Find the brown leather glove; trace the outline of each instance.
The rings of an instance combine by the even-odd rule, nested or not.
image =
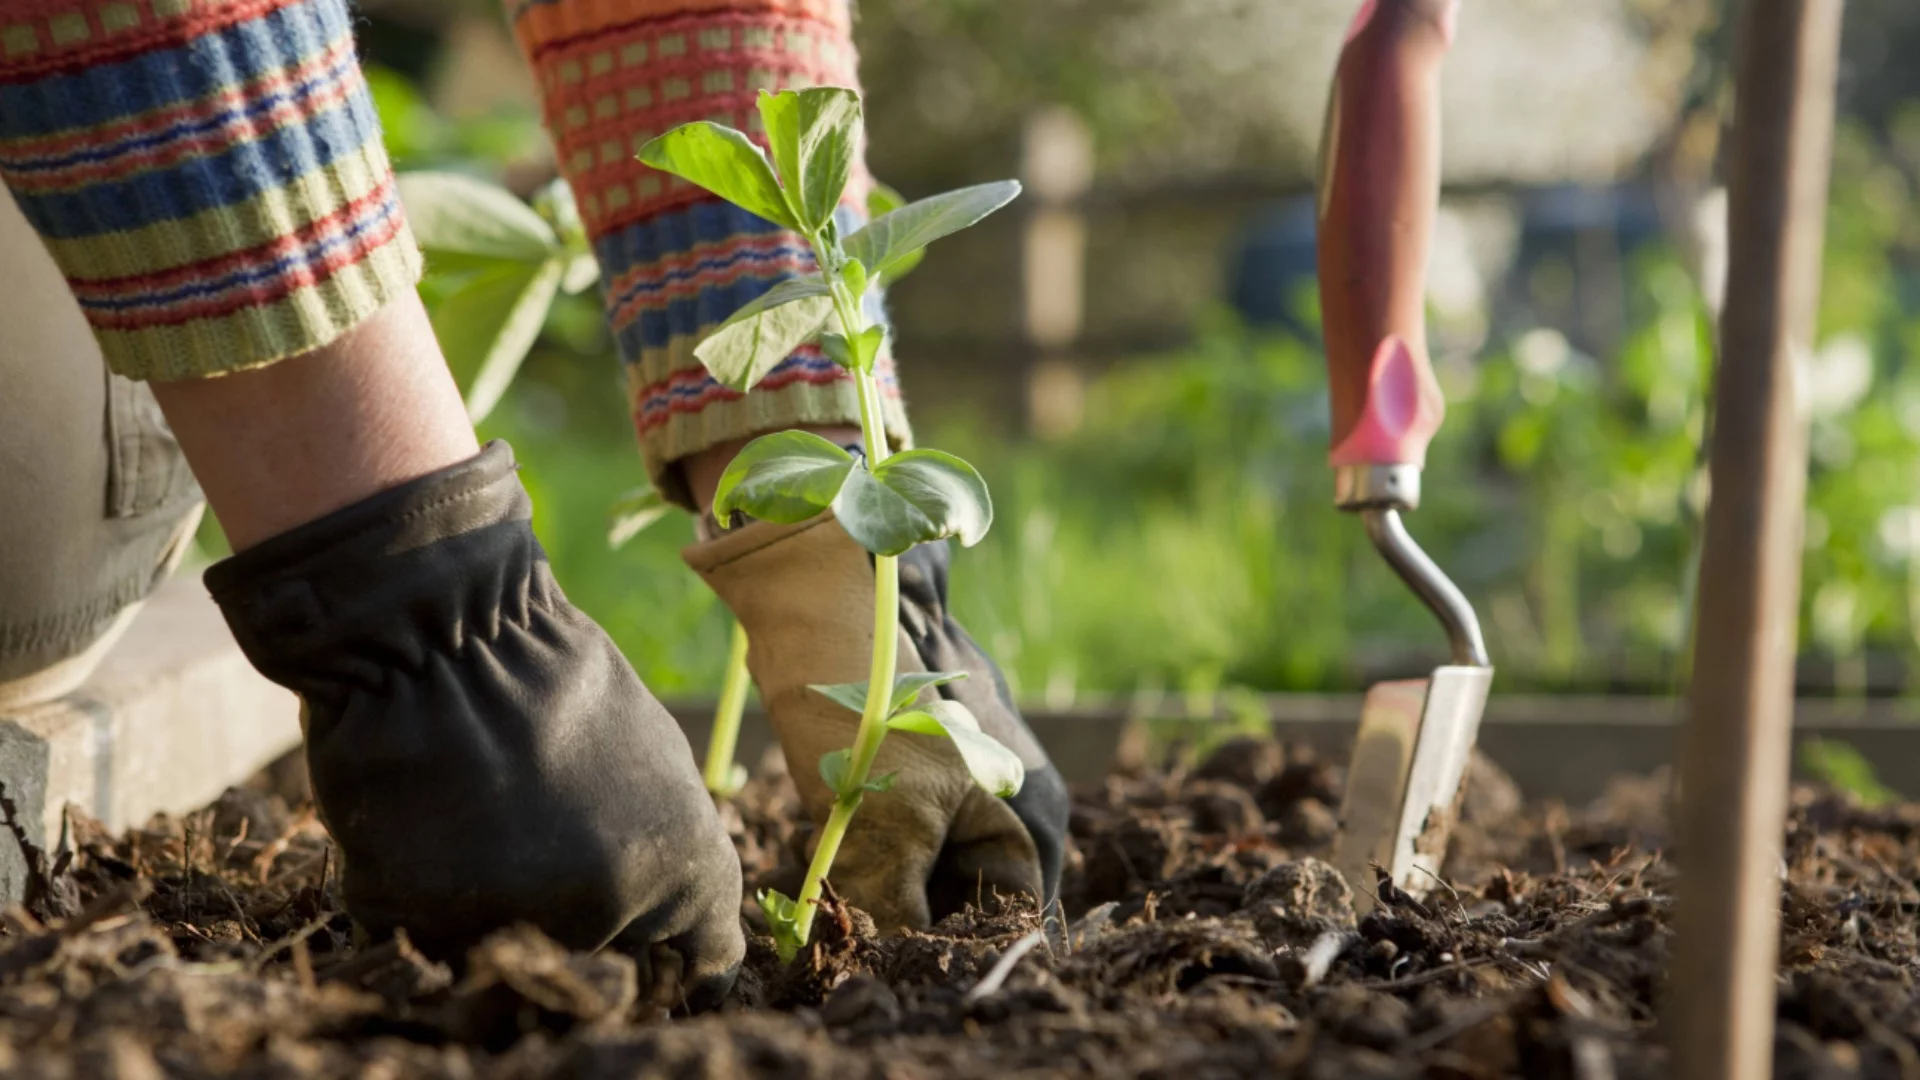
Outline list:
[[[564,597],[530,528],[530,504],[507,446],[497,441],[468,461],[401,486],[270,540],[211,568],[205,578],[246,655],[265,676],[299,693],[305,704],[306,751],[318,808],[344,855],[343,895],[351,915],[377,934],[400,926],[429,951],[454,952],[511,923],[529,922],[572,948],[595,948],[612,941],[642,963],[642,986],[673,975],[696,1007],[724,996],[743,954],[739,861],[701,783],[685,738],[600,628]]]
[[[948,548],[943,542],[918,546],[900,558],[901,628],[899,671],[967,671],[970,677],[923,693],[923,702],[936,693],[966,704],[985,732],[1017,752],[1027,769],[1025,783],[1013,799],[999,799],[974,784],[950,740],[903,732],[889,733],[874,764],[874,775],[900,772],[891,790],[865,797],[829,875],[836,890],[885,929],[922,928],[969,903],[1022,892],[1051,903],[1058,885],[1068,811],[1067,791],[1018,712],[996,667],[946,612]],[[864,683],[869,675],[874,597],[872,559],[828,514],[797,525],[750,524],[686,549],[683,556],[734,612],[750,639],[749,664],[802,797],[817,826],[825,821],[834,798],[817,770],[822,754],[851,746],[860,718],[809,688],[809,684]]]

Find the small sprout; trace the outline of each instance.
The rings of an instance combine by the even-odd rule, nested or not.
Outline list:
[[[819,770],[823,780],[840,800],[856,801],[860,795],[866,792],[883,793],[892,789],[897,779],[898,771],[867,779],[855,785],[851,774],[852,766],[850,750],[842,749],[825,753],[819,761]]]
[[[853,377],[861,406],[862,458],[816,436],[790,430],[751,441],[726,469],[717,491],[713,513],[723,524],[737,511],[768,522],[796,523],[830,510],[847,534],[873,555],[876,595],[875,644],[898,638],[899,556],[917,544],[955,537],[966,547],[979,542],[993,522],[986,482],[972,466],[954,455],[925,448],[893,453],[881,425],[881,399],[874,371],[887,341],[887,329],[868,320],[866,297],[914,268],[930,243],[975,224],[1019,195],[1013,180],[970,187],[912,203],[878,187],[866,200],[871,222],[843,237],[835,215],[843,202],[864,124],[857,94],[842,87],[762,93],[757,101],[772,156],[738,131],[708,122],[683,125],[648,143],[638,155],[643,163],[680,177],[807,239],[821,272],[785,280],[739,310],[702,341],[694,353],[717,381],[746,392],[801,345],[812,342]],[[1016,794],[1025,775],[1019,757],[986,734],[965,707],[945,699],[905,712],[929,688],[963,677],[964,672],[895,673],[895,650],[876,648],[867,684],[815,685],[812,689],[861,716],[853,745],[821,758],[820,776],[837,797],[797,899],[766,891],[759,896],[783,960],[805,945],[831,861],[862,798],[894,787],[895,774],[870,779],[871,766],[889,729],[951,739],[977,784],[999,796]]]
[[[799,915],[800,903],[774,889],[764,889],[757,894],[756,898],[768,922],[781,962],[791,962],[806,942],[807,930]],[[810,909],[806,922],[811,922]]]

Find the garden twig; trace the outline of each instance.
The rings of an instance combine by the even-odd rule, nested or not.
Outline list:
[[[1346,931],[1329,931],[1320,935],[1307,950],[1302,960],[1304,971],[1302,983],[1303,988],[1310,988],[1324,979],[1335,961],[1356,936]]]
[[[963,996],[963,1005],[973,1005],[999,990],[1020,960],[1029,952],[1044,941],[1044,933],[1036,930],[1024,936],[1014,943],[981,980]]]

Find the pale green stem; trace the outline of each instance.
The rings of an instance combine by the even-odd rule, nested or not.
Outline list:
[[[826,878],[854,814],[861,803],[872,766],[884,737],[897,664],[898,642],[899,586],[897,557],[874,556],[875,583],[874,640],[866,702],[852,750],[845,789],[836,799],[797,897],[798,940],[804,945],[809,939],[814,913]],[[854,372],[861,412],[862,433],[869,468],[885,460],[889,453],[877,381],[870,372]],[[862,328],[856,304],[837,273],[828,276],[835,307],[845,338],[852,342]]]
[[[749,680],[746,665],[748,649],[748,640],[743,626],[736,622],[732,631],[730,652],[719,701],[714,718],[704,770],[705,783],[710,792],[724,797],[734,793],[733,774],[739,731],[746,700]]]

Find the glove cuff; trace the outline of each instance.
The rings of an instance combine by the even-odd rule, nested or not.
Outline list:
[[[497,440],[470,459],[403,484],[277,536],[209,568],[203,578],[246,656],[267,677],[301,691],[312,676],[333,678],[382,669],[417,669],[429,651],[458,649],[470,637],[494,638],[503,622],[524,623],[530,604],[543,601],[552,582],[530,525],[531,503],[517,477],[512,448]]]

